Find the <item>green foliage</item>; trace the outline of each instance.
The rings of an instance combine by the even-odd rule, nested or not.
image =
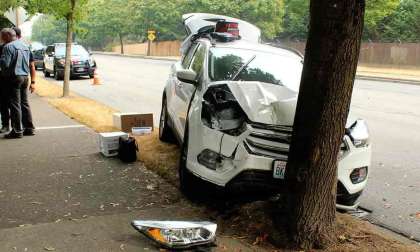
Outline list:
[[[46,45],[59,42],[65,42],[66,38],[66,22],[61,19],[57,19],[52,16],[43,15],[34,22],[32,29],[32,40],[40,42]]]
[[[420,2],[417,0],[403,0],[397,10],[383,21],[378,28],[381,35],[381,40],[388,42],[404,41],[405,42],[420,42]]]
[[[385,18],[394,12],[400,4],[400,0],[367,0],[366,5],[365,24],[364,37],[373,40],[380,40],[380,34],[377,29],[380,22]],[[401,2],[404,3],[404,1]]]

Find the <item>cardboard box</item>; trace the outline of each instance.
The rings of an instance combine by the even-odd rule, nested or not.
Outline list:
[[[121,132],[111,132],[109,133],[100,133],[99,136],[99,145],[100,151],[104,156],[109,157],[118,156],[119,142],[120,137],[122,137],[126,139],[129,137],[127,133]]]
[[[113,119],[114,127],[121,130],[121,131],[129,133],[131,132],[133,127],[151,127],[153,132],[154,128],[153,121],[153,114],[148,114],[126,113],[116,113],[113,115]]]

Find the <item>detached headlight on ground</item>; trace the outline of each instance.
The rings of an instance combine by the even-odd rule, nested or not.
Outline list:
[[[360,119],[359,118],[349,129],[350,137],[353,143],[357,148],[366,147],[370,144],[369,138],[369,133],[367,125],[365,121]]]
[[[215,242],[217,224],[209,222],[199,222],[177,221],[144,221],[138,220],[132,222],[132,226],[141,233],[164,247],[171,249],[179,249],[208,244]]]

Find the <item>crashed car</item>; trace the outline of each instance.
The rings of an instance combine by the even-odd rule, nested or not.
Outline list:
[[[163,94],[159,136],[162,141],[178,140],[182,147],[179,172],[181,187],[184,193],[191,194],[197,193],[205,180],[226,190],[239,191],[259,191],[280,192],[285,186],[284,179],[303,64],[303,57],[293,50],[274,47],[260,43],[260,29],[246,22],[228,17],[208,14],[189,14],[184,16],[184,24],[189,35],[182,46],[183,56],[181,61],[174,64]],[[349,119],[338,160],[337,207],[346,210],[357,208],[359,197],[366,186],[371,159],[371,148],[367,126],[363,120]],[[252,36],[246,36],[250,31]]]

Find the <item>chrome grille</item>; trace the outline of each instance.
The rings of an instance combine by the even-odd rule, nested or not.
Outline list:
[[[245,147],[250,154],[269,157],[275,159],[287,161],[291,139],[292,133],[292,127],[284,126],[262,125],[254,125],[250,125],[251,129],[251,133],[246,139],[245,143]]]

